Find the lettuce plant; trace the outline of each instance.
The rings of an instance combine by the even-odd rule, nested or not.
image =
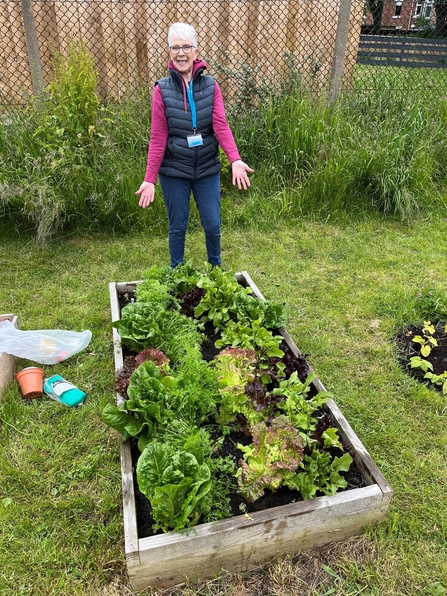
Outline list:
[[[268,368],[269,358],[276,357],[281,358],[285,354],[279,347],[283,339],[282,336],[275,335],[262,325],[262,318],[248,322],[240,322],[230,321],[226,327],[222,332],[221,338],[215,342],[216,347],[221,347],[228,346],[254,350],[256,352],[260,366]]]
[[[161,528],[165,531],[182,529],[186,526],[192,526],[198,523],[201,513],[201,503],[211,488],[211,480],[209,467],[205,463],[199,464],[196,457],[187,451],[177,451],[169,445],[152,441],[145,449],[138,459],[136,472],[138,484],[141,492],[146,495],[150,502],[152,510],[152,516],[155,521],[154,530]]]
[[[255,380],[255,374],[257,362],[256,354],[254,350],[239,348],[226,348],[221,351],[215,359],[213,363],[217,375],[221,400],[220,410],[217,419],[218,423],[225,425],[235,420],[237,415],[242,413],[246,410],[247,396],[245,392],[247,383]]]
[[[198,288],[205,290],[205,294],[194,310],[195,316],[202,321],[211,321],[215,329],[224,330],[230,321],[247,322],[255,320],[260,320],[265,328],[281,328],[285,323],[284,308],[278,304],[274,304],[269,301],[259,299],[252,295],[252,288],[245,288],[238,283],[234,276],[234,272],[226,272],[219,268],[213,268],[206,274],[199,277],[197,284]]]
[[[312,382],[316,377],[315,373],[310,373],[303,384],[299,379],[296,371],[287,379],[280,381],[279,387],[273,389],[272,394],[285,396],[283,400],[278,402],[277,407],[285,413],[292,421],[295,426],[306,434],[311,431],[315,430],[318,419],[315,414],[321,407],[330,398],[330,394],[326,392],[320,392],[313,396],[309,396],[310,386]]]
[[[122,309],[121,319],[112,323],[120,335],[123,343],[132,349],[138,352],[151,347],[162,350],[171,361],[175,362],[181,359],[188,348],[194,348],[199,351],[203,337],[194,321],[184,316],[176,309],[167,309],[163,303],[151,302],[137,302],[129,304]]]
[[[175,387],[177,381],[174,377],[163,375],[154,363],[150,361],[146,361],[133,372],[127,391],[129,398],[119,407],[113,404],[107,404],[102,411],[102,418],[104,422],[122,434],[123,440],[135,436],[138,440],[138,447],[141,452],[154,436],[156,429],[162,418],[162,414],[168,409],[168,389]]]
[[[333,458],[329,452],[323,451],[315,447],[309,454],[305,454],[302,462],[299,466],[303,469],[296,474],[285,474],[284,480],[284,484],[292,490],[299,490],[303,499],[311,499],[319,492],[329,496],[334,494],[341,489],[346,488],[347,484],[346,479],[339,473],[348,471],[353,460],[349,453],[345,453],[340,457],[337,456]]]
[[[265,489],[276,490],[284,480],[284,472],[295,473],[303,457],[303,447],[300,434],[291,421],[287,416],[281,415],[274,419],[270,425],[260,422],[252,427],[252,444],[248,446],[238,444],[238,448],[244,453],[243,459],[239,462],[240,466],[238,470],[238,491],[247,502],[251,503],[263,496]]]

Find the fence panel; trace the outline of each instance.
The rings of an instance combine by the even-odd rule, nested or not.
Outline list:
[[[431,11],[431,23],[422,31],[415,26],[412,9],[405,0],[399,10],[394,0],[384,0],[379,35],[372,35],[373,15],[364,12],[364,0],[195,0],[41,0],[0,0],[0,104],[23,103],[35,88],[22,11],[24,1],[31,2],[44,83],[49,84],[53,52],[66,52],[71,40],[83,39],[95,59],[98,73],[98,90],[102,98],[119,98],[143,85],[150,89],[156,79],[166,74],[167,56],[167,30],[174,21],[190,22],[198,31],[200,55],[208,61],[208,72],[219,80],[226,101],[241,101],[258,89],[260,96],[269,89],[278,89],[292,77],[300,77],[304,87],[315,92],[338,89],[374,89],[383,87],[408,92],[417,87],[447,92],[446,39],[429,39],[438,34],[436,10]],[[337,47],[341,24],[348,32],[345,47]],[[339,21],[346,13],[349,23]]]
[[[155,80],[166,73],[167,57],[167,32],[170,24],[177,21],[189,22],[198,30],[200,55],[209,63],[209,72],[219,80],[226,100],[240,96],[247,87],[278,87],[291,76],[300,76],[307,87],[322,89],[330,85],[335,41],[341,2],[350,3],[349,30],[345,56],[345,85],[350,83],[355,65],[363,4],[363,0],[195,0],[33,0],[32,5],[45,85],[50,81],[52,55],[56,52],[66,52],[70,40],[82,39],[94,56],[98,73],[98,89],[102,97],[118,97],[142,84],[151,87]],[[21,102],[32,92],[33,87],[27,52],[20,0],[0,0],[1,59],[2,73],[0,88],[2,103]]]

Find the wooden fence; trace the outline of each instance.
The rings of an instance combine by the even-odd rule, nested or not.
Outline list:
[[[33,0],[29,12],[32,23],[27,25],[26,0],[0,0],[0,61],[1,67],[0,94],[4,103],[21,101],[35,90],[40,74],[44,85],[48,84],[51,74],[51,62],[54,51],[65,52],[70,40],[82,39],[95,57],[101,96],[119,97],[141,83],[152,87],[153,82],[166,72],[168,26],[177,20],[191,23],[198,30],[200,55],[207,60],[210,72],[219,80],[227,101],[246,84],[274,85],[294,73],[302,76],[305,84],[321,88],[331,84],[333,93],[343,84],[350,81],[356,61],[363,8],[363,0],[144,0]]]
[[[361,64],[373,66],[392,66],[414,68],[447,68],[447,39],[431,39],[410,37],[384,36],[360,35],[360,41],[357,62]]]

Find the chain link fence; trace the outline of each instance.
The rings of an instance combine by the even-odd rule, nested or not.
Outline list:
[[[365,6],[365,12],[363,16],[354,82],[355,88],[370,89],[382,88],[404,91],[410,98],[412,91],[423,89],[428,93],[440,92],[445,95],[447,90],[447,0],[368,0]]]
[[[191,23],[198,31],[200,55],[208,62],[208,72],[216,77],[220,84],[226,101],[242,101],[262,90],[281,89],[290,79],[299,77],[306,89],[327,92],[333,100],[342,89],[371,89],[384,84],[391,89],[404,89],[408,92],[417,85],[447,90],[447,44],[442,28],[436,26],[436,12],[443,0],[434,0],[428,22],[408,18],[419,9],[413,7],[418,0],[371,0],[365,5],[364,0],[173,0],[0,0],[0,15],[2,76],[0,82],[0,101],[2,105],[22,104],[30,94],[37,93],[50,82],[52,57],[55,52],[66,52],[71,41],[82,39],[95,59],[98,76],[98,91],[102,99],[119,98],[144,86],[150,89],[156,79],[166,74],[168,27],[175,21]],[[378,22],[376,3],[382,11]]]
[[[26,96],[49,82],[51,75],[51,62],[54,52],[66,52],[71,40],[82,39],[95,58],[98,74],[98,90],[102,98],[120,97],[142,85],[151,86],[156,79],[166,74],[167,56],[167,32],[171,23],[181,21],[192,24],[198,32],[200,55],[208,62],[208,71],[218,79],[226,101],[241,97],[257,88],[269,88],[281,85],[291,77],[301,76],[306,86],[322,87],[348,84],[354,73],[364,1],[318,0],[307,2],[300,0],[179,0],[175,1],[119,0],[32,0],[0,0],[1,54],[3,75],[0,90],[4,102],[22,102]]]

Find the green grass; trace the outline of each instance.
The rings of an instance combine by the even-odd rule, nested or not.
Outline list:
[[[251,220],[243,228],[223,227],[223,266],[248,271],[265,296],[287,304],[289,332],[302,350],[395,491],[387,521],[367,529],[362,537],[294,559],[286,558],[257,573],[208,582],[171,591],[180,595],[238,595],[277,594],[407,596],[445,596],[447,592],[447,496],[446,487],[447,449],[447,402],[439,393],[419,384],[400,369],[391,338],[402,326],[418,317],[417,294],[430,288],[446,301],[445,272],[447,222],[441,215],[404,224],[374,215],[339,223],[299,217],[261,233]],[[94,336],[88,349],[58,365],[42,367],[49,373],[59,373],[88,393],[83,406],[72,410],[45,397],[25,403],[14,380],[6,389],[0,411],[0,595],[121,596],[131,593],[125,574],[118,436],[100,421],[101,408],[113,399],[113,354],[108,291],[108,282],[138,280],[151,265],[169,262],[165,235],[84,233],[56,237],[44,251],[26,238],[5,232],[0,234],[1,312],[18,314],[22,329],[90,329]],[[187,255],[199,268],[206,258],[202,233],[193,229],[187,239]],[[19,367],[32,364],[22,360]]]
[[[430,94],[436,94],[440,96],[445,96],[445,91],[447,80],[447,74],[443,68],[428,68],[385,66],[376,66],[356,64],[353,85],[355,89],[376,89],[385,87],[391,90],[399,90],[406,91],[409,95],[417,94],[418,90],[422,89],[426,92],[430,88]]]

